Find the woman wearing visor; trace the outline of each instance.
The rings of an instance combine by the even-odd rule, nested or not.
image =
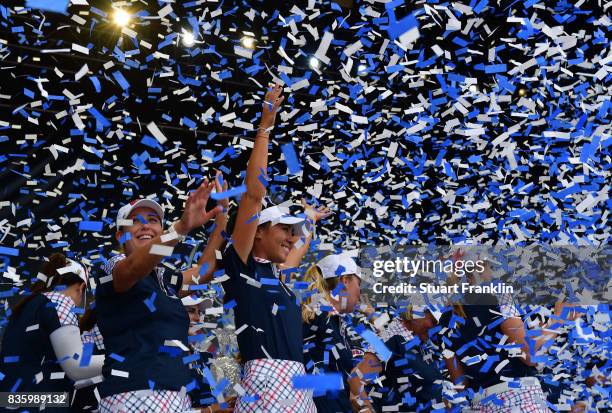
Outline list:
[[[191,401],[186,392],[194,383],[189,367],[181,359],[189,354],[188,340],[189,318],[178,295],[188,295],[190,284],[208,280],[214,264],[214,252],[222,243],[221,231],[225,228],[224,214],[217,215],[216,227],[197,266],[182,273],[161,265],[162,258],[171,254],[173,246],[184,239],[189,232],[203,225],[223,208],[218,206],[207,212],[205,208],[214,184],[206,181],[189,195],[180,219],[171,225],[168,231],[163,231],[164,210],[157,202],[147,199],[134,200],[118,210],[116,239],[122,247],[122,253],[113,257],[106,262],[96,288],[96,309],[98,325],[103,337],[107,357],[103,370],[104,380],[99,386],[101,412],[179,412],[191,408]],[[221,188],[216,179],[217,191]]]
[[[9,321],[3,336],[0,360],[0,392],[73,392],[73,382],[101,375],[104,356],[84,356],[77,315],[74,309],[82,304],[88,280],[88,270],[77,261],[70,260],[60,253],[54,253],[42,267],[38,281],[33,287],[30,293],[17,303],[9,314]],[[68,408],[48,409],[44,411],[68,411]]]
[[[246,191],[241,197],[231,240],[223,254],[223,264],[227,277],[223,284],[226,305],[233,304],[239,352],[244,362],[244,376],[241,383],[244,394],[237,400],[235,412],[290,413],[312,413],[316,410],[309,392],[295,390],[292,381],[293,376],[305,374],[303,362],[300,305],[296,296],[286,283],[289,277],[281,277],[278,265],[291,261],[290,256],[304,219],[288,215],[280,206],[272,206],[261,210],[266,191],[264,184],[268,161],[269,134],[274,125],[276,114],[283,100],[281,87],[277,85],[265,94],[261,121],[247,167],[246,176]]]
[[[364,346],[356,344],[349,331],[350,322],[343,317],[353,312],[359,303],[360,299],[361,273],[354,260],[347,254],[335,254],[325,257],[307,271],[306,280],[311,282],[309,295],[303,303],[302,310],[305,366],[310,374],[338,373],[342,375],[344,388],[340,390],[315,393],[314,398],[318,413],[330,413],[360,411],[371,411],[371,404],[362,388],[361,376],[380,372],[380,364],[374,353],[364,352]]]

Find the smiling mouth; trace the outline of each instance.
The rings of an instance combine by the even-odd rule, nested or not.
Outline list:
[[[137,239],[142,240],[149,240],[153,239],[153,236],[148,234],[143,234],[145,235],[138,236]]]
[[[289,253],[291,248],[290,247],[289,245],[285,244],[281,244],[281,246],[283,249],[284,250],[288,253]]]

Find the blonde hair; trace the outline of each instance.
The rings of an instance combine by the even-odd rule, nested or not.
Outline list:
[[[413,305],[411,304],[409,304],[406,309],[406,311],[401,312],[400,317],[401,320],[405,321],[409,321],[413,320]]]
[[[317,294],[323,294],[327,300],[330,298],[330,292],[334,290],[337,286],[339,281],[339,277],[324,279],[317,265],[312,265],[305,273],[304,281],[310,282],[308,289],[309,295],[302,302],[301,309],[303,322],[310,323],[315,316],[315,312],[312,306],[312,297]]]

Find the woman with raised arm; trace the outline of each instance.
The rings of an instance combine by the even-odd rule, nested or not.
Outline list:
[[[214,266],[214,254],[209,251],[220,247],[224,217],[220,205],[207,212],[205,208],[214,184],[206,181],[188,196],[181,218],[170,226],[168,231],[163,230],[164,209],[156,202],[148,199],[136,199],[118,210],[116,238],[125,252],[111,258],[103,267],[103,274],[97,282],[96,295],[96,309],[98,325],[103,337],[107,357],[103,368],[104,380],[99,386],[101,412],[178,412],[191,408],[191,403],[187,392],[193,379],[188,366],[181,358],[188,355],[188,338],[189,318],[178,295],[188,295],[189,284],[207,280]],[[181,273],[160,265],[163,257],[170,254],[171,247],[182,241],[189,232],[205,224],[217,214],[217,227],[211,237],[198,267]],[[212,257],[212,263],[204,262],[208,257]]]
[[[529,340],[525,326],[519,312],[508,297],[501,295],[466,293],[460,303],[454,302],[451,311],[445,313],[440,320],[440,325],[447,330],[446,337],[442,342],[447,347],[443,352],[450,377],[455,385],[469,387],[475,393],[472,402],[472,411],[484,413],[503,413],[511,411],[518,411],[534,413],[544,413],[549,411],[545,397],[532,358],[547,341],[556,337],[557,333],[551,329],[562,326],[564,322],[576,317],[561,318],[565,304],[559,301],[555,306],[554,314],[543,328],[548,331]],[[465,277],[470,284],[489,283],[492,279],[491,259],[485,255],[471,251],[457,254],[459,259],[471,258],[475,263],[478,259],[484,262],[483,269],[465,273]]]
[[[261,210],[266,190],[264,185],[267,166],[269,137],[275,122],[276,114],[284,99],[281,95],[281,87],[277,85],[265,94],[260,126],[257,133],[246,171],[246,191],[241,198],[230,243],[223,253],[223,264],[227,277],[223,283],[226,303],[235,303],[234,309],[238,346],[245,365],[242,383],[243,393],[236,403],[235,412],[263,412],[267,413],[290,412],[310,413],[316,411],[311,396],[308,392],[295,390],[292,381],[293,376],[305,374],[302,351],[302,327],[299,301],[280,275],[277,265],[285,263],[294,245],[296,232],[300,231],[303,218],[290,216],[277,205]]]

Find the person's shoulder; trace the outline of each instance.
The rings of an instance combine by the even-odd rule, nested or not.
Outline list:
[[[112,273],[113,268],[117,265],[117,263],[126,258],[125,254],[121,253],[121,254],[114,255],[110,257],[107,261],[103,263],[101,267],[104,274],[107,275],[112,274]]]
[[[328,313],[319,310],[314,312],[311,317],[307,322],[303,323],[304,329],[316,332],[323,330],[328,327],[329,321]]]
[[[46,292],[40,295],[44,296],[48,301],[49,301],[55,304],[57,304],[70,307],[74,307],[75,305],[74,301],[69,297],[64,294],[54,291],[50,291],[52,292]]]
[[[382,338],[385,345],[392,353],[396,354],[400,354],[404,352],[405,348],[406,341],[402,336],[398,335],[394,335],[386,338],[386,339]]]
[[[448,309],[442,313],[439,320],[439,325],[443,327],[448,327],[449,322],[450,322],[453,311],[452,309]]]
[[[318,310],[318,311],[314,313],[313,322],[313,324],[320,325],[328,325],[330,321],[329,313],[324,311]]]
[[[61,325],[74,325],[78,326],[78,318],[73,310],[76,306],[73,300],[69,297],[64,294],[57,292],[47,292],[43,293],[50,302],[52,302],[58,317],[59,321]]]
[[[122,253],[110,257],[110,258],[102,263],[100,267],[101,271],[93,271],[92,276],[95,282],[95,294],[98,299],[104,296],[109,296],[114,293],[113,282],[113,271],[115,266],[127,256]]]
[[[37,294],[33,297],[31,298],[29,303],[32,305],[48,304],[50,302],[49,298],[43,293],[41,294]]]
[[[400,318],[394,318],[385,328],[380,334],[382,340],[385,341],[397,336],[405,340],[412,340],[413,336],[412,332],[408,329]]]
[[[36,294],[32,297],[29,300],[22,308],[20,314],[29,313],[30,315],[32,311],[36,312],[41,308],[46,308],[53,309],[56,305],[43,293],[41,294]],[[12,317],[8,320],[15,320],[16,317]],[[25,297],[24,295],[20,297]]]
[[[251,253],[249,255],[246,263],[244,263],[232,243],[229,243],[225,248],[222,253],[222,262],[224,267],[231,272],[232,268],[244,270],[248,268],[253,269],[255,268],[255,262],[253,257]]]
[[[223,250],[221,255],[222,257],[222,261],[226,263],[242,263],[242,262],[233,244],[229,242]]]
[[[234,254],[238,254],[237,253],[233,244],[234,243],[228,242],[225,247],[222,251],[222,256],[224,257],[228,255]]]

